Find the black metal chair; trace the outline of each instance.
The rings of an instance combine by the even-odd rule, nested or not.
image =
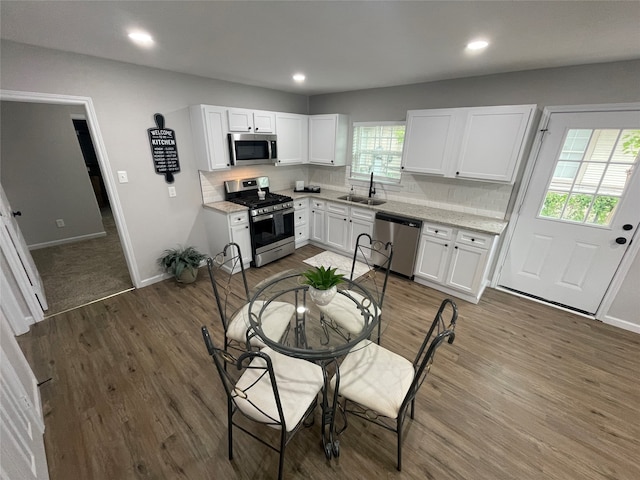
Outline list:
[[[400,472],[402,465],[402,430],[407,411],[410,406],[410,417],[414,419],[415,397],[430,370],[437,349],[446,339],[449,344],[453,343],[455,336],[454,331],[458,314],[457,307],[451,299],[444,299],[425,337],[413,363],[406,359],[370,341],[366,340],[355,346],[345,358],[339,368],[339,375],[333,377],[331,384],[335,391],[338,382],[337,394],[344,400],[340,407],[347,414],[355,415],[395,432],[397,436],[397,468]],[[447,326],[444,318],[445,310],[450,310],[451,317]],[[347,419],[345,414],[345,428]]]
[[[381,338],[382,316],[382,308],[393,256],[393,245],[389,242],[385,243],[373,239],[368,233],[362,233],[357,238],[353,256],[351,269],[349,278],[370,292],[377,306],[378,323],[377,332],[377,342],[379,345]],[[325,306],[319,307],[334,324],[330,327],[342,329],[347,332],[347,335],[360,333],[364,325],[364,318],[361,310],[357,308],[353,302],[348,300],[345,296],[336,296],[332,302]],[[366,301],[358,292],[348,291],[351,296],[361,302]],[[365,272],[358,276],[358,270]]]
[[[235,243],[230,243],[225,246],[224,250],[212,258],[206,259],[210,278],[225,336],[224,341],[224,351],[231,347],[242,350],[246,350],[252,347],[262,348],[266,345],[256,336],[252,336],[248,341],[247,332],[250,327],[249,316],[249,308],[250,296],[241,254],[240,247]],[[263,329],[270,338],[277,339],[281,337],[289,326],[295,311],[295,306],[285,302],[273,302],[265,307],[261,315]],[[264,302],[256,301],[254,307],[262,310]],[[240,274],[238,279],[235,274]]]
[[[322,368],[314,363],[280,354],[267,347],[259,351],[249,351],[242,354],[237,358],[228,352],[215,346],[206,327],[202,327],[202,335],[209,354],[212,358],[222,381],[227,397],[228,435],[228,445],[229,459],[233,460],[233,427],[237,428],[279,453],[279,464],[278,479],[282,479],[285,451],[285,447],[297,431],[304,425],[307,418],[311,418],[317,403],[317,397],[324,384]],[[237,417],[244,417],[252,421],[280,430],[280,441],[277,447],[260,438],[241,423],[249,423]],[[236,379],[226,367],[227,363],[235,367],[242,374]]]

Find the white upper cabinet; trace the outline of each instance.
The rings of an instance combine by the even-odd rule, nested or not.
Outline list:
[[[439,175],[447,177],[506,183],[512,183],[523,155],[526,141],[533,125],[532,121],[536,106],[532,105],[463,108],[431,110],[415,110],[407,112],[407,129],[403,154],[403,170],[410,172]]]
[[[315,164],[337,166],[342,166],[346,164],[347,153],[348,133],[349,127],[348,120],[348,116],[340,114],[328,114],[324,115],[313,115],[309,116],[309,163]]]
[[[226,141],[227,128],[225,114],[227,108],[205,105],[195,105],[190,107],[190,112],[197,169],[207,171],[229,169],[230,165],[229,152]]]
[[[276,113],[276,129],[278,133],[278,148],[277,161],[276,165],[302,164],[308,162],[308,116],[304,115],[285,113]]]
[[[516,169],[523,155],[528,132],[536,105],[486,107],[469,109],[466,115],[455,176],[462,178],[477,179],[500,182],[513,182]]]
[[[229,126],[229,131],[234,132],[257,133],[275,133],[276,129],[275,112],[262,111],[246,109],[230,109],[227,111]]]
[[[426,110],[408,111],[407,116],[407,122],[405,140],[403,150],[403,157],[402,168],[407,171],[428,174],[445,175],[450,161],[455,140],[455,131],[456,121],[460,121],[454,109],[443,109],[439,110]]]

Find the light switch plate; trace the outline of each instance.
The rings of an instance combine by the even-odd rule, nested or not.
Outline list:
[[[169,197],[176,197],[176,190],[175,186],[170,186],[168,187]]]
[[[126,171],[117,171],[118,179],[119,183],[128,183],[128,176]]]

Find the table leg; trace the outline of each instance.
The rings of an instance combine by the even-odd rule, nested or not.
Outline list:
[[[335,429],[335,415],[337,411],[337,395],[334,394],[330,401],[328,397],[329,393],[329,380],[327,370],[328,363],[336,363],[336,391],[339,384],[339,370],[335,359],[327,363],[323,362],[322,366],[324,378],[322,405],[322,423],[321,427],[322,439],[322,444],[325,455],[328,459],[339,456],[339,442],[336,438]]]

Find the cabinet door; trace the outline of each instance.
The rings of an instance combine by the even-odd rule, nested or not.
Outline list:
[[[504,182],[513,182],[516,169],[522,156],[528,130],[535,107],[533,104],[522,106],[505,106],[474,108],[468,109],[458,162],[455,173],[456,177],[477,179]]]
[[[253,113],[253,117],[254,131],[257,133],[276,133],[276,124],[275,113],[266,111],[256,111]]]
[[[325,206],[324,202],[312,200],[311,205],[310,240],[320,243],[325,243]]]
[[[252,258],[251,240],[250,235],[250,231],[248,223],[244,224],[230,226],[231,234],[231,240],[236,243],[237,243],[240,248],[242,255],[242,261],[245,266],[251,262]]]
[[[402,169],[411,172],[443,175],[447,174],[447,168],[453,159],[455,140],[455,130],[459,113],[456,109],[444,109],[442,110],[430,110],[408,111],[407,116],[407,126],[403,151]]]
[[[326,244],[336,248],[345,251],[347,250],[348,240],[348,220],[347,215],[337,213],[327,212],[326,215]]]
[[[419,251],[414,274],[419,277],[440,283],[444,283],[448,261],[452,243],[451,240],[438,238],[427,235],[421,235]]]
[[[204,171],[225,170],[230,168],[229,153],[226,141],[226,122],[224,117],[226,109],[218,107],[203,105],[195,105],[190,108],[194,146],[198,169]]]
[[[353,252],[355,250],[355,246],[357,239],[360,234],[365,233],[372,237],[373,237],[374,224],[375,220],[375,212],[371,210],[352,208],[350,209],[349,230],[349,243],[348,248],[349,252]]]
[[[253,132],[254,123],[253,118],[253,111],[246,109],[230,109],[227,111],[229,126],[229,130],[233,132],[242,132],[249,133]]]
[[[334,161],[336,134],[336,124],[337,120],[335,115],[316,115],[309,118],[309,159],[310,163],[327,164],[331,165]]]
[[[466,245],[462,243],[456,243],[453,249],[450,263],[448,271],[446,283],[452,287],[470,294],[474,294],[478,291],[486,265],[488,250]]]
[[[308,117],[305,115],[278,113],[276,116],[276,126],[278,138],[278,146],[277,165],[308,163]]]

